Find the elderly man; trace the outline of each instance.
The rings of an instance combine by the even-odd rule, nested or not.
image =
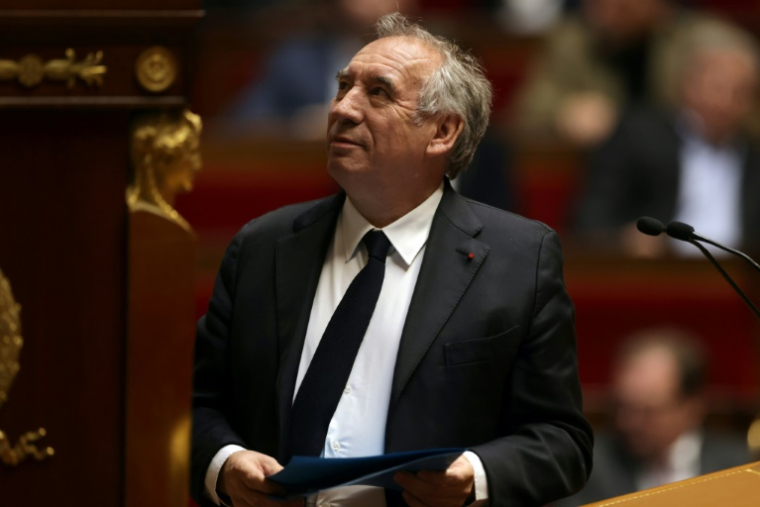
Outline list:
[[[330,109],[328,125],[328,170],[344,191],[324,200],[291,206],[253,220],[235,237],[223,261],[208,313],[199,321],[196,348],[192,474],[193,495],[201,504],[274,505],[265,495],[275,490],[268,478],[294,454],[342,458],[439,447],[468,448],[446,471],[397,474],[404,496],[374,488],[347,488],[324,492],[306,500],[311,505],[374,506],[541,505],[580,489],[591,469],[592,433],[581,412],[572,304],[563,287],[561,250],[556,234],[545,226],[462,198],[446,182],[467,166],[488,122],[491,88],[475,60],[452,44],[393,14],[378,20],[378,39],[364,47],[338,75],[338,90]]]

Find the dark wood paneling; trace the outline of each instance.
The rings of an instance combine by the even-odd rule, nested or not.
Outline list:
[[[125,137],[128,127],[128,112],[82,112],[4,111],[0,117],[0,266],[11,281],[16,299],[22,306],[22,328],[25,344],[20,357],[21,369],[8,401],[0,410],[0,427],[14,443],[23,432],[43,427],[49,431],[45,443],[54,447],[57,454],[47,462],[24,462],[18,468],[0,467],[0,504],[5,505],[83,505],[71,488],[84,494],[86,505],[115,506],[121,504],[124,413],[123,405],[125,296],[126,214],[124,195],[128,172]]]

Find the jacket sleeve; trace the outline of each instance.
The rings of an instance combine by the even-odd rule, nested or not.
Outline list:
[[[488,478],[490,506],[537,506],[570,495],[583,487],[591,471],[593,436],[591,428],[583,416],[574,325],[574,307],[564,287],[561,248],[556,233],[548,232],[542,239],[536,267],[536,289],[530,328],[519,350],[513,373],[505,390],[502,433],[505,437],[473,448],[483,462]]]
[[[204,494],[204,481],[206,473],[212,459],[219,449],[230,444],[246,447],[242,439],[231,427],[225,416],[229,411],[229,378],[227,374],[228,347],[239,252],[241,247],[243,230],[228,247],[221,264],[207,312],[198,322],[195,346],[194,371],[191,458],[191,496],[201,506],[213,505]]]

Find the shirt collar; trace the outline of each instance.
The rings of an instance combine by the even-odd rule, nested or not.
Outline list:
[[[668,461],[670,466],[676,470],[688,470],[695,467],[698,467],[703,437],[699,431],[695,430],[682,435],[672,444],[668,454]]]
[[[685,109],[676,117],[675,128],[677,133],[685,143],[702,148],[707,148],[714,152],[731,154],[743,151],[743,143],[739,136],[735,136],[718,145],[709,142],[704,136],[704,122],[698,114],[689,109]]]
[[[443,196],[443,184],[441,184],[427,199],[415,208],[394,222],[381,229],[386,235],[392,246],[407,266],[411,264],[427,241],[435,212]],[[342,233],[345,262],[349,262],[355,254],[360,243],[365,234],[371,230],[376,229],[359,212],[347,196],[338,222]]]

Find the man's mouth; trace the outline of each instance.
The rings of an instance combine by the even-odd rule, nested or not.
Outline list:
[[[330,137],[330,144],[337,145],[342,145],[363,146],[363,144],[346,136],[338,135]]]

